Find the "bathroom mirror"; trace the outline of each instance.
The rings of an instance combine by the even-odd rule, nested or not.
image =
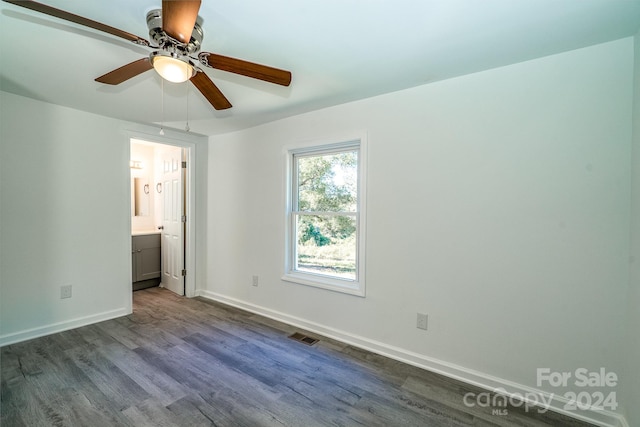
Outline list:
[[[150,207],[150,186],[146,178],[137,178],[133,178],[134,182],[134,216],[148,216]]]

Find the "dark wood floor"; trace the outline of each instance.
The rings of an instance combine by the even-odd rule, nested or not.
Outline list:
[[[186,299],[159,288],[134,292],[134,311],[132,315],[5,347],[1,351],[1,426],[248,426],[583,426],[587,425],[550,412],[543,414],[510,407],[506,416],[492,415],[492,408],[468,408],[463,402],[464,393],[482,390],[323,337],[311,347],[287,337],[297,329],[262,317],[200,299]]]

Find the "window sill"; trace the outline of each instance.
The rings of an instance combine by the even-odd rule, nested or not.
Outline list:
[[[289,282],[320,288],[361,297],[365,297],[364,287],[363,283],[352,281],[336,279],[318,275],[296,272],[291,272],[283,275],[282,280]]]

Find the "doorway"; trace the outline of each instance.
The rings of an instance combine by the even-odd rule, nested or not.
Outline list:
[[[163,287],[179,295],[185,295],[185,282],[187,259],[189,255],[186,245],[188,207],[187,200],[190,196],[186,168],[190,149],[180,146],[131,138],[130,144],[131,194],[132,274],[132,290],[153,286]]]

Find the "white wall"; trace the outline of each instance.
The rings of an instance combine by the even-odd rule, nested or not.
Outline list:
[[[208,285],[202,294],[325,331],[354,342],[367,343],[435,366],[456,365],[457,372],[514,382],[535,389],[537,367],[573,372],[577,367],[622,372],[628,273],[633,39],[626,39],[432,84],[302,115],[243,131],[210,138],[209,173]],[[282,282],[284,237],[284,147],[293,142],[365,129],[369,137],[367,261],[367,297],[363,298]],[[415,329],[416,312],[429,313],[429,332]],[[260,275],[260,286],[251,287],[251,275]],[[559,389],[541,387],[552,394]]]
[[[627,404],[628,412],[627,416],[630,426],[640,425],[640,379],[640,31],[635,37],[635,71],[633,117],[633,145],[632,168],[633,172],[632,191],[633,206],[632,211],[632,239],[629,290],[627,301],[628,312],[627,325],[627,339],[626,356],[627,362],[625,395]]]
[[[155,183],[158,182],[155,177],[156,173],[155,167],[154,146],[147,143],[131,141],[130,157],[132,161],[142,162],[142,169],[131,168],[131,201],[132,209],[131,226],[132,232],[147,231],[157,231],[157,207],[160,202],[160,198],[156,196]],[[143,215],[135,215],[135,209],[134,208],[136,200],[134,178],[140,178],[142,182],[149,185],[149,193],[145,195],[143,190],[141,197],[147,205],[147,212]]]
[[[103,117],[0,92],[0,345],[25,339],[128,313],[131,309],[131,241],[129,145],[130,131],[135,131],[137,136],[149,132],[158,133],[153,128]],[[200,163],[200,206],[201,230],[206,228],[206,159]],[[60,286],[72,284],[73,294],[71,299],[60,299]],[[169,130],[168,137],[190,139]],[[206,143],[198,151],[206,158]],[[205,254],[203,239],[196,244]],[[191,141],[203,141],[202,137],[192,136]],[[196,280],[206,281],[204,271]]]

